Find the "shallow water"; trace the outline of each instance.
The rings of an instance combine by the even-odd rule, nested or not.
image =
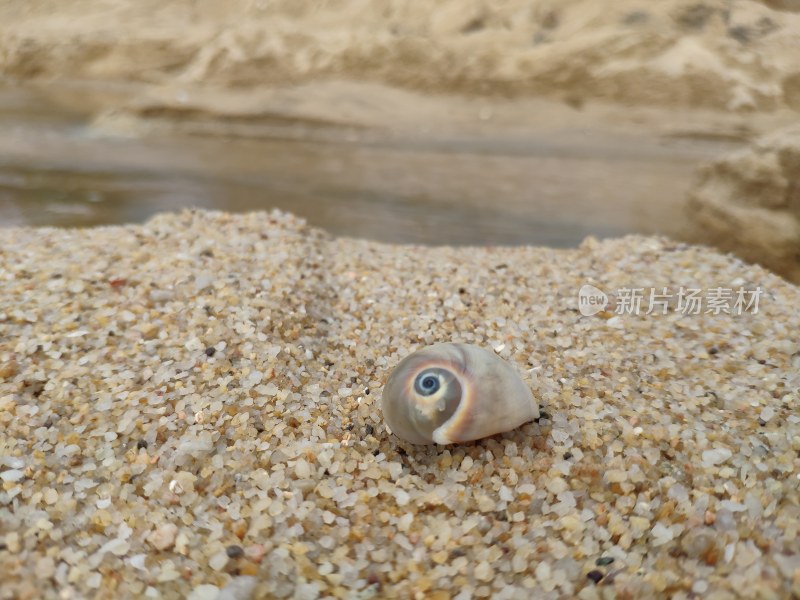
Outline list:
[[[406,132],[305,130],[301,136],[275,132],[253,139],[175,134],[138,137],[115,135],[92,126],[88,110],[67,109],[43,92],[8,86],[0,89],[0,225],[89,226],[143,221],[158,211],[195,207],[242,211],[278,208],[288,210],[333,233],[385,241],[436,244],[534,244],[561,247],[577,245],[588,234],[605,237],[634,232],[680,235],[686,226],[681,204],[695,167],[732,147],[730,142],[615,135],[584,129],[566,129],[558,132],[435,136]]]

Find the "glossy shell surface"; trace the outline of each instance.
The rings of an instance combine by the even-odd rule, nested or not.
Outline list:
[[[538,406],[530,390],[513,367],[490,350],[467,344],[443,343],[421,349],[404,358],[392,372],[384,388],[382,402],[384,418],[391,431],[401,438],[416,444],[447,444],[471,441],[513,429],[540,416]]]

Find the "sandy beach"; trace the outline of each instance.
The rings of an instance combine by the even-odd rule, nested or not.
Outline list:
[[[800,594],[800,458],[800,419],[796,410],[800,368],[800,290],[761,268],[702,248],[658,238],[632,237],[599,242],[589,239],[577,249],[408,247],[331,237],[287,214],[187,212],[160,216],[142,225],[81,230],[5,228],[0,239],[0,598],[459,598],[789,598]],[[463,341],[491,348],[521,372],[542,406],[539,421],[479,442],[446,447],[408,445],[387,432],[378,406],[383,383],[396,362],[412,350],[438,341]],[[680,314],[672,304],[666,314],[580,314],[577,292],[586,283],[619,297],[622,288],[762,288],[757,312]]]
[[[499,0],[449,0],[431,4],[356,0],[115,0],[0,2],[0,580],[0,600],[159,599],[427,600],[798,599],[800,595],[800,287],[800,206],[800,68],[800,3],[796,0]],[[407,354],[437,342],[466,342],[496,353],[518,371],[538,402],[541,417],[512,431],[467,444],[414,446],[389,432],[379,406],[388,375]],[[604,307],[589,311],[582,292]]]
[[[799,122],[800,95],[800,5],[797,0],[665,0],[661,2],[573,0],[446,0],[432,7],[399,2],[377,4],[360,0],[231,0],[223,6],[204,0],[123,0],[31,1],[0,5],[0,222],[18,225],[86,225],[140,222],[161,210],[201,207],[237,212],[280,207],[334,233],[389,242],[574,246],[589,233],[602,238],[634,233],[659,235],[716,246],[800,282],[800,212],[796,185],[800,142],[788,129]],[[750,156],[741,161],[736,153],[750,147]]]
[[[767,1],[673,0],[657,3],[628,0],[597,2],[590,0],[505,0],[489,3],[478,0],[448,0],[432,6],[397,2],[378,4],[363,1],[230,0],[223,6],[206,0],[178,0],[165,4],[156,0],[124,0],[112,3],[84,0],[65,5],[47,0],[33,0],[23,3],[10,3],[0,9],[0,67],[11,77],[63,79],[76,78],[193,84],[240,88],[345,78],[376,81],[429,92],[454,91],[485,95],[521,94],[564,98],[573,103],[606,100],[628,104],[705,107],[729,111],[760,111],[786,107],[800,110],[800,72],[796,58],[799,47],[800,17],[796,0]]]

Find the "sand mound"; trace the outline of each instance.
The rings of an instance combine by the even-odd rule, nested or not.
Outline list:
[[[652,238],[630,237],[565,251],[534,248],[415,248],[331,238],[287,215],[186,213],[159,217],[144,225],[86,230],[0,230],[0,567],[3,597],[321,598],[599,598],[603,587],[616,597],[787,597],[800,592],[798,541],[800,420],[796,413],[800,365],[800,290],[762,269],[707,250]],[[400,358],[422,344],[453,339],[492,347],[524,373],[545,413],[537,423],[476,443],[445,448],[408,446],[387,433],[378,407],[383,381]],[[576,291],[587,282],[609,292],[634,287],[763,289],[758,311],[612,315],[580,316]]]
[[[796,282],[800,282],[800,127],[765,136],[751,147],[723,157],[702,169],[689,195],[688,209],[690,217],[702,232],[703,239],[725,250],[734,252],[747,260],[760,263]]]
[[[83,78],[229,86],[294,84],[326,77],[378,81],[432,91],[461,91],[480,94],[519,93],[562,97],[575,104],[591,99],[671,106],[709,107],[726,110],[770,110],[787,106],[800,111],[800,18],[793,0],[779,2],[670,0],[656,3],[639,0],[600,2],[593,0],[506,0],[491,3],[480,0],[453,0],[429,4],[390,3],[349,0],[312,2],[232,0],[223,4],[183,0],[166,3],[154,0],[122,0],[113,4],[96,0],[56,4],[48,0],[34,0],[0,6],[0,71],[15,78]]]

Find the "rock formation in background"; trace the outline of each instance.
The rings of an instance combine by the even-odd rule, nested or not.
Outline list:
[[[800,282],[800,127],[766,136],[750,147],[723,157],[700,170],[697,181],[689,193],[688,206],[691,219],[697,227],[697,239],[735,253],[746,260],[759,263],[776,271],[791,281]]]
[[[231,0],[221,3],[192,0],[119,0],[111,3],[98,0],[60,4],[57,11],[50,0],[0,3],[0,73],[16,79],[90,79],[239,88],[296,84],[326,78],[381,82],[429,92],[456,91],[471,94],[520,94],[561,98],[575,105],[598,100],[638,105],[697,107],[729,111],[769,111],[782,108],[800,109],[800,2],[796,0],[605,0],[444,0],[435,3],[269,0]]]

